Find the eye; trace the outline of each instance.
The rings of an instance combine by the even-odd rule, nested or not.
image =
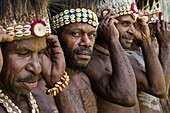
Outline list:
[[[81,34],[78,32],[72,32],[72,36],[76,37],[80,37]]]
[[[123,26],[127,27],[131,24],[128,22],[122,22],[122,24]]]
[[[89,36],[87,37],[92,38],[94,38],[95,39],[97,35],[98,34],[92,33],[87,35]]]
[[[39,57],[40,56],[43,56],[45,52],[45,50],[42,50],[38,52]]]
[[[24,56],[28,55],[30,53],[27,51],[19,51],[19,53],[17,54]]]

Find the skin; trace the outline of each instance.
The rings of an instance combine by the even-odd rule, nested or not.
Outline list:
[[[66,58],[67,65],[71,67],[76,70],[79,70],[79,67],[81,71],[81,68],[86,68],[91,58],[91,55],[93,50],[93,46],[95,41],[96,35],[96,29],[94,27],[87,25],[89,24],[76,23],[65,27],[64,28],[63,32],[61,34],[60,42],[61,42]],[[74,60],[69,60],[72,59]]]
[[[69,86],[63,89],[63,91],[59,93],[56,97],[56,101],[59,111],[59,112],[66,113],[77,113],[95,113],[97,112],[96,101],[93,92],[92,93],[90,82],[88,78],[82,71],[86,68],[88,64],[91,59],[91,57],[96,36],[96,28],[86,23],[74,23],[63,27],[61,32],[58,34],[61,45],[65,55],[66,61],[66,70],[67,72],[70,77]]]
[[[170,77],[170,70],[169,72],[170,64],[170,52],[169,54],[170,46],[170,26],[167,22],[163,21],[157,21],[156,28],[157,28],[156,31],[157,31],[156,36],[158,41],[159,47],[159,59],[160,61],[164,72],[166,84],[167,91],[166,93],[167,97],[166,98],[161,100],[161,102],[164,112],[166,113],[170,112],[170,107],[168,103],[169,103],[170,93],[169,93]]]
[[[44,89],[47,83],[47,86],[53,85],[53,84],[55,80],[55,83],[59,80],[60,76],[58,75],[62,74],[58,72],[55,76],[53,74],[53,81],[50,81],[50,79],[54,70],[49,72],[50,76],[46,76],[45,73],[47,74],[47,68],[45,68],[43,61],[47,61],[45,65],[50,65],[51,69],[53,69],[57,70],[60,66],[56,68],[57,63],[61,63],[63,69],[66,66],[64,65],[65,61],[58,58],[55,62],[48,62],[48,57],[54,58],[61,57],[63,60],[63,53],[61,48],[55,36],[48,36],[47,38],[43,37],[44,38],[36,38],[34,37],[27,39],[3,43],[2,45],[3,65],[0,77],[0,84],[1,88],[6,95],[20,108],[22,112],[26,113],[30,112],[30,107],[28,102],[26,96],[28,92],[32,91],[35,98],[39,107],[40,113],[48,113],[54,111],[58,112],[57,108],[55,104],[54,100],[51,96],[47,95]],[[48,47],[53,55],[49,56],[45,55],[45,53],[47,46],[46,39],[54,45],[56,45],[50,48],[48,45]],[[6,113],[5,109],[2,107],[0,107],[0,112],[5,113]],[[42,75],[45,78],[46,84],[43,79],[40,79]],[[0,37],[5,35],[6,34],[1,35],[0,33]],[[56,52],[54,51],[58,51],[58,53]]]
[[[165,83],[163,71],[161,67],[161,65],[154,49],[151,45],[149,29],[147,25],[141,17],[138,17],[137,23],[134,19],[133,19],[131,15],[125,15],[117,18],[119,22],[115,24],[116,27],[119,32],[119,38],[120,42],[124,49],[128,49],[131,45],[133,41],[134,38],[140,42],[140,45],[142,49],[143,55],[145,62],[145,69],[139,65],[139,64],[135,58],[128,55],[129,59],[134,71],[137,83],[136,82],[138,92],[143,91],[159,97],[165,97],[166,94]],[[108,76],[104,74],[100,75],[102,79],[98,80],[99,74],[104,72],[100,68],[96,69],[93,67],[96,66],[99,61],[103,68],[109,72],[115,72],[113,66],[116,62],[112,63],[112,58],[110,58],[114,55],[112,51],[116,52],[115,51],[115,49],[111,51],[111,47],[107,40],[107,39],[106,35],[101,35],[100,38],[97,38],[96,43],[109,50],[110,54],[110,56],[106,56],[97,51],[95,52],[94,53],[92,63],[90,62],[94,66],[90,65],[88,68],[88,73],[93,73],[88,75],[91,81],[93,89],[100,87],[95,84],[97,83],[105,80]],[[158,113],[153,110],[147,107],[143,106],[143,104],[137,103],[135,107],[126,108],[121,106],[115,105],[118,104],[123,105],[124,101],[123,100],[118,103],[115,104],[109,103],[111,101],[104,101],[104,100],[100,98],[98,99],[99,113],[107,112],[108,113],[118,113],[116,112],[123,113],[137,113],[141,111],[143,113]],[[108,34],[111,36],[116,37],[112,34],[116,31],[113,29],[108,25],[106,24],[108,21],[104,18],[102,19],[106,22],[100,24],[106,27],[100,30],[101,34]],[[126,87],[128,83],[132,82],[133,78],[132,80],[126,78],[125,81],[120,81],[119,80],[120,84],[117,88],[122,89],[122,93],[124,91],[121,87],[122,83],[124,85],[123,86],[129,90],[133,90],[131,88],[135,86],[135,85],[131,87]],[[114,95],[115,95],[119,92],[115,90]],[[96,92],[99,96],[101,93],[96,91]],[[122,71],[121,72],[126,69],[122,69],[118,71]],[[114,16],[111,16],[108,13],[108,16],[112,17]],[[120,98],[123,97],[120,93]],[[124,79],[123,77],[125,77],[125,75],[121,77]],[[129,101],[125,101],[127,102],[127,106]],[[123,65],[123,62],[120,64]],[[125,85],[125,82],[126,81],[127,82]],[[139,106],[140,104],[140,108],[139,110]],[[110,31],[113,31],[112,33]],[[92,70],[89,69],[94,69]],[[117,75],[119,74],[114,74]]]
[[[110,56],[104,55],[95,51],[94,52],[92,59],[86,71],[86,73],[90,79],[94,92],[99,96],[104,99],[110,102],[125,106],[131,106],[135,105],[137,99],[136,98],[136,82],[134,73],[128,58],[119,41],[119,37],[120,35],[116,27],[113,23],[113,22],[117,23],[117,19],[116,21],[115,18],[117,16],[111,16],[111,14],[108,14],[100,23],[99,29],[98,33],[99,33],[97,38],[96,43],[100,45],[100,44],[104,47],[108,46],[109,52],[110,52]],[[106,37],[103,40],[102,37]],[[117,86],[119,87],[114,87]]]

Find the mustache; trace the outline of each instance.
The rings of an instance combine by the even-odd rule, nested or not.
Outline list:
[[[83,47],[85,46],[77,48],[74,50],[74,54],[75,53],[88,52],[91,56],[93,51],[93,50],[87,47]]]
[[[123,38],[130,39],[134,39],[135,36],[134,35],[130,33],[125,33],[127,34],[122,34],[121,37]]]
[[[30,74],[25,77],[18,80],[20,82],[29,82],[37,80],[38,80],[42,77],[40,75]]]

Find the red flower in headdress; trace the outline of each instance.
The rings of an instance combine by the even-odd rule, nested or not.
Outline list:
[[[131,5],[131,9],[134,13],[139,14],[139,13],[136,3],[133,2]]]
[[[31,30],[30,28],[32,35],[33,35],[37,37],[41,37],[45,35],[46,33],[46,25],[44,21],[42,20],[35,20],[31,25]]]

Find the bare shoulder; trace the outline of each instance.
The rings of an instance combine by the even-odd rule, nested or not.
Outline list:
[[[102,53],[95,50],[94,49],[93,55],[88,67],[92,69],[107,69],[105,68],[110,67],[110,63],[111,65],[110,60],[110,56],[103,54]]]

